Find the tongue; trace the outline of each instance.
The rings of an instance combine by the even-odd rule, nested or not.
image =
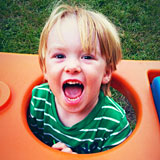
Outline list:
[[[65,95],[69,98],[74,99],[78,97],[82,94],[82,88],[78,86],[67,86],[64,91]]]

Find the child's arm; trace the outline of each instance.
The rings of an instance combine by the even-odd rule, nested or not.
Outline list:
[[[33,117],[32,116],[30,112],[30,109],[29,109],[27,114],[27,118],[28,124],[31,130],[37,138],[39,138],[42,142],[43,140],[43,135],[42,130],[39,130],[36,119]]]
[[[124,116],[120,121],[120,122],[115,129],[111,134],[109,138],[104,145],[103,150],[104,151],[112,148],[118,145],[127,139],[128,137],[131,133],[132,132],[128,121],[127,120],[126,116]]]
[[[41,108],[44,106],[44,102],[42,101],[37,100],[33,97],[39,97],[36,95],[40,95],[39,94],[37,87],[38,89],[37,85],[32,91],[32,96],[30,101],[29,108],[27,114],[27,118],[29,126],[31,130],[37,138],[41,140],[42,141],[47,144],[48,143],[44,141],[43,128],[42,130],[43,126],[43,117],[44,111],[43,113],[44,108]]]
[[[60,151],[74,154],[77,154],[70,149],[72,148],[70,148],[63,143],[61,142],[59,142],[55,144],[51,147]]]

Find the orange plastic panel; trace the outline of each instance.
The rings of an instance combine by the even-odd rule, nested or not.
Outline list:
[[[45,160],[107,160],[160,160],[160,127],[159,122],[151,92],[150,83],[155,76],[160,75],[160,61],[131,61],[123,60],[118,66],[118,70],[113,75],[112,82],[112,86],[118,90],[126,96],[136,111],[137,119],[137,124],[135,129],[129,138],[124,142],[118,146],[107,151],[94,154],[70,154],[61,152],[53,149],[43,143],[35,137],[28,127],[26,114],[33,86],[42,82],[42,74],[38,63],[38,59],[37,55],[31,55],[0,53],[0,107],[3,106],[0,110],[0,159],[7,160],[28,160],[32,159]]]

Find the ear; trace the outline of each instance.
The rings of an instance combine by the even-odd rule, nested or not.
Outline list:
[[[111,68],[108,68],[105,72],[102,80],[102,84],[107,84],[111,79],[112,72]]]

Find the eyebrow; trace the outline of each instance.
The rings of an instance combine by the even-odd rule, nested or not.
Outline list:
[[[58,50],[62,51],[66,50],[64,46],[62,45],[57,44],[53,45],[49,50],[49,53],[53,51],[54,50]]]
[[[52,51],[56,50],[61,51],[67,51],[67,48],[64,47],[64,45],[58,44],[54,44],[48,51],[49,55]],[[85,52],[83,51],[85,50],[81,49],[77,52]]]

